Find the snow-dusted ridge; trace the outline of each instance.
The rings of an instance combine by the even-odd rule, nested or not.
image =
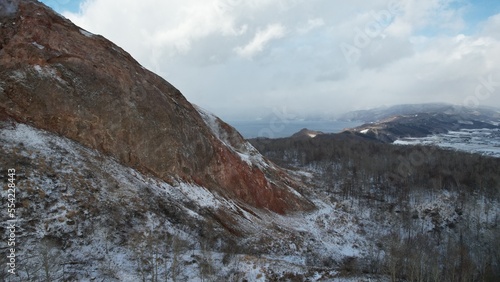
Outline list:
[[[216,212],[221,209],[251,217],[249,213],[241,211],[237,205],[197,185],[176,180],[171,184],[156,178],[144,175],[133,169],[124,166],[112,159],[72,141],[24,124],[2,124],[0,131],[0,147],[19,177],[17,200],[30,208],[18,207],[19,237],[23,238],[23,242],[18,249],[18,258],[34,255],[43,238],[62,236],[72,247],[66,248],[63,255],[64,260],[78,262],[77,266],[84,266],[79,270],[74,270],[73,277],[79,281],[105,277],[101,270],[103,266],[98,258],[107,258],[108,262],[116,271],[114,277],[108,277],[105,281],[138,281],[138,277],[134,270],[136,254],[126,245],[117,243],[114,239],[120,233],[112,234],[125,227],[125,221],[132,225],[131,230],[147,234],[171,234],[184,242],[197,242],[196,236],[188,222],[194,224],[206,221],[204,211],[209,210]],[[197,272],[197,265],[193,265],[178,275],[189,279],[195,279]],[[153,206],[162,205],[171,209],[170,213],[174,212],[174,219],[166,217]],[[127,217],[123,213],[135,214],[141,212],[138,219]],[[20,274],[18,281],[25,281],[28,270]],[[116,227],[115,232],[105,228],[110,224]],[[2,227],[6,228],[6,220],[2,214]],[[187,254],[180,256],[187,261],[191,259]],[[180,217],[183,224],[176,223],[175,219]],[[29,267],[20,263],[19,268]],[[110,213],[117,212],[116,219]]]
[[[94,35],[94,34],[83,29],[80,29],[79,32],[83,35],[87,37],[93,37]]]
[[[206,124],[211,130],[215,137],[219,139],[220,141],[234,152],[238,154],[240,158],[250,166],[254,165],[262,169],[269,168],[269,167],[274,168],[273,164],[264,159],[260,153],[234,129],[232,133],[223,128],[223,122],[218,117],[206,110],[196,105],[193,105],[203,119]]]
[[[242,137],[237,130],[226,124],[216,116],[208,111],[196,105],[194,106],[206,124],[211,130],[214,136],[224,144],[228,148],[240,157],[240,159],[246,163],[249,167],[255,166],[263,171],[270,170],[278,171],[280,169],[271,162],[262,156],[260,152],[249,142]],[[288,185],[286,183],[284,186],[297,197],[303,198],[305,197]],[[268,179],[272,184],[272,180]]]
[[[351,246],[362,246],[368,243],[356,231],[358,227],[353,224],[344,225],[350,216],[321,201],[316,202],[319,209],[304,216],[300,214],[284,216],[247,207],[243,209],[239,204],[211,192],[203,187],[176,179],[169,183],[120,164],[115,160],[66,138],[23,124],[3,122],[0,126],[0,147],[7,159],[3,163],[15,167],[18,175],[18,202],[24,203],[18,210],[20,230],[19,236],[24,241],[18,250],[19,257],[37,256],[40,246],[45,246],[47,238],[59,238],[51,250],[58,256],[57,260],[73,262],[65,270],[67,277],[81,281],[104,277],[109,281],[139,281],[133,237],[174,236],[187,248],[176,258],[184,268],[177,275],[185,281],[196,280],[199,275],[199,263],[189,263],[198,258],[209,255],[219,277],[230,277],[231,272],[238,271],[241,279],[257,282],[271,273],[285,273],[291,269],[298,274],[311,272],[304,255],[307,250],[312,248],[318,257],[331,256],[340,261],[345,256],[362,255]],[[227,264],[222,263],[225,254],[213,249],[206,252],[201,249],[197,229],[209,228],[214,234],[225,234],[224,228],[230,228],[241,235],[239,245],[259,249],[267,254],[259,258],[242,254],[235,250]],[[28,268],[15,281],[23,281],[35,264],[34,260],[19,266]],[[325,275],[333,276],[337,272],[330,270],[321,270],[322,274],[317,274],[318,280]],[[62,275],[62,270],[53,265],[55,273]],[[1,221],[4,228],[6,223],[5,214],[2,214]],[[173,257],[168,255],[165,259],[171,265]],[[221,223],[214,225],[212,215]],[[342,231],[338,234],[331,233],[332,229]],[[227,239],[219,238],[220,245]],[[105,269],[113,271],[111,275]]]
[[[85,167],[84,162],[90,161],[93,162],[95,158],[103,157],[99,152],[89,149],[73,141],[63,138],[55,136],[51,133],[40,130],[24,124],[15,124],[12,126],[6,127],[0,130],[0,139],[4,144],[4,148],[15,149],[20,145],[28,151],[39,155],[48,159],[52,156],[58,156],[62,151],[64,155],[70,154],[67,158],[60,160],[61,163],[72,164]],[[223,207],[232,209],[237,206],[231,201],[214,194],[204,187],[199,186],[193,183],[187,183],[175,179],[173,185],[159,179],[144,175],[134,169],[121,165],[113,159],[106,158],[100,163],[95,165],[102,166],[107,173],[112,173],[112,177],[121,184],[132,187],[137,186],[138,182],[143,185],[147,185],[164,194],[162,195],[181,202],[194,202],[200,207],[204,208],[208,207],[215,208]],[[63,168],[62,172],[75,172],[67,169]],[[23,157],[31,157],[32,155],[23,153]]]
[[[229,216],[218,218],[243,236],[243,245],[260,248],[269,254],[259,259],[246,255],[233,254],[233,259],[226,266],[222,262],[224,254],[214,250],[208,251],[218,270],[217,275],[227,276],[237,267],[238,271],[253,270],[243,275],[248,280],[257,281],[264,278],[271,270],[283,273],[292,269],[298,273],[307,273],[309,268],[302,253],[308,248],[323,250],[318,256],[333,255],[339,259],[347,255],[352,255],[351,246],[367,244],[360,236],[339,235],[325,241],[327,230],[317,228],[318,219],[332,212],[332,207],[319,203],[322,208],[302,218],[300,214],[289,216],[281,216],[262,210],[243,208],[238,204],[211,192],[203,187],[176,179],[169,183],[153,177],[144,175],[76,142],[24,124],[2,124],[0,131],[0,150],[21,177],[18,182],[18,201],[25,203],[18,210],[19,224],[22,228],[23,245],[18,248],[19,257],[35,256],[46,238],[59,238],[66,247],[63,251],[56,246],[51,250],[58,256],[58,260],[75,262],[64,270],[75,279],[80,281],[103,277],[104,261],[114,272],[106,281],[138,281],[134,249],[130,238],[134,236],[155,236],[159,234],[170,234],[186,244],[187,250],[177,258],[184,266],[178,277],[189,280],[197,279],[199,275],[199,264],[188,264],[194,257],[205,255],[200,248],[196,229],[210,221],[211,215]],[[342,226],[350,234],[355,234],[356,226]],[[210,232],[221,232],[223,227],[212,224]],[[33,267],[37,262],[33,260],[19,267]],[[299,240],[292,239],[297,231],[305,236]],[[54,272],[62,275],[62,270],[54,265]],[[25,279],[29,269],[24,274],[20,274],[20,281]],[[1,223],[5,227],[5,214],[2,214]],[[318,243],[309,246],[309,238]],[[336,215],[328,221],[334,224]],[[276,231],[273,226],[281,226]],[[326,271],[332,275],[336,272]]]
[[[406,230],[393,227],[400,216],[397,204],[392,213],[363,209],[363,205],[352,199],[338,200],[329,192],[318,187],[309,194],[317,209],[311,212],[282,215],[243,206],[195,184],[176,179],[167,182],[122,165],[110,158],[68,139],[22,124],[3,122],[0,126],[0,149],[3,154],[2,165],[16,168],[18,176],[18,216],[20,245],[18,251],[19,258],[37,257],[39,248],[50,245],[54,256],[53,272],[73,281],[89,281],[102,278],[106,281],[141,281],[141,274],[137,265],[139,258],[151,259],[154,254],[151,244],[157,249],[166,250],[157,254],[167,267],[161,266],[160,273],[171,279],[174,262],[178,264],[177,279],[184,281],[198,281],[203,263],[209,262],[213,270],[209,277],[222,278],[228,281],[265,281],[273,278],[298,277],[307,278],[311,281],[359,281],[354,278],[343,278],[338,270],[345,262],[373,257],[383,261],[385,254],[375,245],[390,232],[406,234]],[[415,224],[423,233],[457,224],[467,216],[467,211],[457,211],[457,204],[460,194],[455,191],[432,196],[410,196],[409,201],[414,203]],[[476,209],[479,226],[494,226],[500,208],[494,199],[480,198],[468,200]],[[27,259],[20,266],[21,271],[17,281],[26,281],[27,274],[34,275],[30,269],[36,269],[36,261]],[[316,168],[310,167],[308,171],[295,172],[310,183],[317,174]],[[376,281],[389,281],[388,277],[369,275],[360,279]],[[0,221],[4,231],[6,226],[6,214],[0,214]],[[383,218],[373,221],[374,213],[380,213]],[[56,267],[64,262],[72,262],[63,269]],[[182,247],[177,248],[172,242],[173,237]]]

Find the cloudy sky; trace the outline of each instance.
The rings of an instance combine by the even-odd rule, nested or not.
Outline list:
[[[446,102],[470,106],[500,106],[500,0],[350,0],[135,0],[42,0],[48,5],[88,31],[105,36],[133,55],[141,64],[160,75],[177,87],[192,102],[213,112],[227,120],[255,119],[277,111],[304,115],[324,114],[333,115],[348,111],[403,103]]]

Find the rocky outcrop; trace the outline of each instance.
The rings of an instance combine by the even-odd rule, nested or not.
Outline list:
[[[312,208],[312,204],[289,186],[298,185],[285,173],[275,166],[259,166],[245,159],[245,154],[224,143],[213,131],[199,113],[176,88],[160,77],[142,67],[126,52],[101,36],[94,35],[76,26],[39,2],[26,0],[14,2],[15,9],[0,18],[0,119],[11,119],[59,134],[115,158],[124,164],[169,181],[180,179],[198,184],[244,204],[281,213]],[[242,146],[246,146],[243,139],[232,138]]]

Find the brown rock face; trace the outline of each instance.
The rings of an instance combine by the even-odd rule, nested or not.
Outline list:
[[[103,37],[89,34],[36,1],[0,1],[0,16],[0,119],[11,118],[64,136],[114,157],[125,164],[167,180],[181,179],[199,184],[243,203],[281,213],[288,211],[309,209],[313,205],[288,187],[292,182],[284,172],[274,166],[262,168],[241,158],[242,151],[236,147],[246,145],[243,139],[233,138],[241,145],[225,144],[206,123],[200,114],[183,96],[179,91],[163,79],[142,67],[127,53]],[[229,135],[237,135],[229,125],[225,126]]]

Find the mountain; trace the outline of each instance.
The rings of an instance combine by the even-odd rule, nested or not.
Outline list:
[[[381,119],[371,121],[358,127],[348,130],[348,131],[370,139],[376,139],[385,142],[391,143],[398,139],[408,137],[423,137],[436,134],[440,134],[465,129],[495,129],[499,128],[500,120],[500,111],[495,109],[487,108],[470,109],[446,104],[424,104],[420,105],[407,105],[395,106],[388,109],[376,109],[363,112],[354,112],[349,116],[361,118],[375,118],[380,117]]]
[[[306,131],[297,138],[244,140],[236,130],[209,112],[188,102],[175,87],[142,67],[126,52],[101,36],[92,34],[74,25],[39,2],[27,0],[0,1],[0,179],[5,210],[0,214],[1,256],[0,280],[5,281],[377,281],[409,280],[470,281],[499,281],[499,234],[498,159],[446,151],[368,141],[360,134],[345,131],[332,140],[328,135]]]
[[[76,26],[36,1],[13,1],[8,15],[2,18],[0,54],[0,111],[3,120],[15,120],[68,138],[117,159],[121,163],[171,183],[177,179],[196,184],[248,205],[281,213],[288,211],[306,210],[313,207],[305,198],[298,196],[290,185],[295,182],[279,169],[268,164],[266,160],[252,157],[247,158],[245,154],[258,155],[241,137],[234,129],[218,119],[210,120],[213,124],[206,125],[208,115],[201,113],[187,101],[177,89],[160,77],[142,67],[126,52],[101,36],[94,35]],[[222,135],[229,136],[230,140],[223,139]],[[256,158],[262,163],[253,163]]]
[[[169,280],[190,281],[215,278],[231,281],[254,281],[259,277],[282,277],[288,275],[304,276],[316,267],[305,264],[305,255],[307,251],[310,258],[320,260],[333,255],[340,262],[347,254],[338,244],[364,244],[359,236],[346,241],[341,235],[324,239],[328,231],[315,228],[315,218],[325,214],[325,208],[304,213],[296,212],[284,216],[259,208],[251,207],[213,192],[202,186],[179,179],[169,182],[126,166],[114,159],[62,136],[27,125],[5,120],[0,126],[1,180],[5,188],[8,183],[16,185],[14,220],[6,213],[0,215],[0,233],[7,238],[15,238],[14,275],[9,274],[5,266],[0,272],[0,280],[7,281],[136,281],[164,278]],[[354,233],[355,226],[345,227],[339,222],[339,227]],[[13,261],[3,255],[0,261],[4,265]],[[2,190],[3,199],[7,199],[9,191]],[[14,233],[9,232],[10,224],[15,224]],[[260,156],[248,156],[248,162]],[[6,243],[1,249],[8,252]],[[331,270],[320,270],[327,275]]]
[[[471,108],[455,105],[443,103],[429,103],[425,104],[405,104],[388,107],[380,107],[372,109],[354,111],[343,114],[338,120],[348,120],[363,121],[368,123],[372,122],[376,122],[395,116],[403,115],[403,116],[427,113],[428,114],[435,114],[440,113],[444,114],[457,115],[467,118],[473,117],[477,119],[484,119],[488,120],[492,118],[496,119],[500,119],[500,110],[494,108],[484,107]]]

